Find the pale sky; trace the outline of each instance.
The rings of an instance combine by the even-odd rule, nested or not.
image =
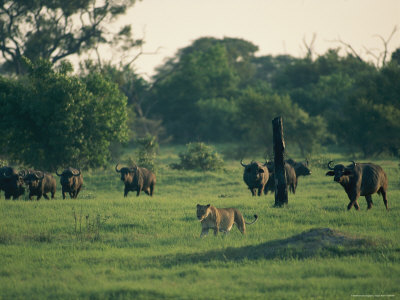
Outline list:
[[[338,38],[349,44],[360,54],[367,59],[373,60],[372,56],[367,57],[365,48],[372,50],[377,54],[384,50],[382,41],[376,36],[379,35],[386,40],[392,32],[395,26],[399,28],[388,45],[390,53],[400,46],[400,0],[145,0],[139,1],[128,11],[127,15],[119,18],[118,24],[132,24],[135,38],[145,38],[144,52],[154,52],[158,49],[157,55],[142,55],[135,61],[134,65],[137,71],[145,76],[154,74],[154,68],[162,64],[166,58],[173,57],[179,49],[190,45],[194,40],[205,36],[219,38],[227,37],[240,38],[251,42],[260,48],[256,56],[265,55],[289,54],[301,58],[305,55],[304,39],[309,44],[315,34],[314,50],[317,55],[322,54],[328,49],[339,47]]]

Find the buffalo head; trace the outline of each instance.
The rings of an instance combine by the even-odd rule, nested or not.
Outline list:
[[[66,168],[60,175],[57,170],[56,172],[57,176],[60,176],[60,182],[62,186],[73,186],[74,182],[74,177],[79,177],[81,176],[81,172],[80,169]]]
[[[40,182],[44,177],[44,173],[39,171],[29,171],[24,174],[26,174],[23,178],[24,181],[26,185],[27,185],[31,188],[36,188],[39,186]]]
[[[137,166],[135,166],[131,168],[125,167],[118,169],[118,167],[119,163],[118,163],[115,168],[116,172],[121,174],[121,181],[125,182],[126,183],[131,183],[133,180]]]
[[[330,161],[327,166],[330,171],[326,172],[326,176],[334,176],[334,181],[339,182],[339,183],[343,182],[346,178],[354,173],[354,168],[357,164],[353,161],[352,160],[352,164],[346,167],[341,164],[336,165],[332,168],[331,163],[334,161]]]

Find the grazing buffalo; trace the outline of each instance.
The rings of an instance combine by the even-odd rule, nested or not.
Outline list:
[[[125,167],[118,169],[118,163],[115,168],[116,172],[121,173],[121,180],[125,183],[124,196],[126,198],[129,191],[136,191],[138,197],[143,190],[147,195],[153,196],[154,189],[156,182],[156,177],[154,173],[145,168],[136,166],[129,168]]]
[[[388,209],[388,204],[386,194],[388,184],[387,175],[380,166],[372,163],[355,163],[353,160],[352,164],[346,167],[341,164],[331,167],[332,160],[328,164],[329,171],[325,174],[328,176],[334,176],[334,180],[343,186],[350,200],[350,202],[347,207],[349,211],[354,204],[355,209],[359,210],[359,206],[357,200],[360,196],[365,196],[368,205],[368,209],[371,209],[373,204],[371,194],[377,193],[382,195],[386,209]]]
[[[292,159],[289,159],[285,161],[293,167],[296,174],[296,179],[295,186],[297,189],[298,180],[300,176],[306,176],[311,175],[312,171],[308,168],[309,164],[308,160],[307,160],[304,162],[297,162]]]
[[[3,190],[5,194],[5,199],[9,200],[12,196],[14,200],[20,198],[18,197],[24,194],[25,189],[23,185],[24,184],[23,179],[24,174],[25,176],[25,172],[21,172],[17,173],[15,169],[11,167],[5,166],[0,168],[0,190]]]
[[[260,196],[264,189],[269,177],[269,173],[267,167],[259,162],[253,161],[249,164],[244,164],[241,159],[240,163],[244,168],[243,180],[246,184],[254,197],[257,190],[257,195]]]
[[[297,182],[297,177],[294,168],[289,164],[285,162],[284,168],[285,168],[286,181],[289,192],[290,190],[294,195],[295,193]],[[275,192],[275,175],[274,162],[270,161],[271,162],[266,162],[265,165],[268,169],[270,176],[265,186],[264,193],[267,194],[269,190],[271,193]]]
[[[53,200],[56,190],[56,180],[51,174],[38,171],[29,171],[27,175],[24,178],[24,182],[28,185],[29,189],[29,198],[31,201],[33,196],[37,196],[38,201],[42,196],[46,199],[50,199],[49,198],[46,193],[51,193],[51,197]]]
[[[67,193],[68,192],[71,198],[77,198],[77,196],[82,187],[83,183],[83,177],[80,170],[69,167],[69,168],[66,169],[60,174],[56,171],[57,176],[60,176],[60,181],[62,188],[62,194],[64,200],[66,198],[65,193]]]

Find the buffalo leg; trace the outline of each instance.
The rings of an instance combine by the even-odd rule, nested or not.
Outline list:
[[[367,195],[365,196],[366,200],[368,206],[367,209],[371,209],[373,204],[372,200],[372,196],[371,195]]]
[[[261,188],[258,188],[258,192],[257,195],[260,196],[261,196],[263,189],[263,187],[259,187]]]
[[[51,192],[51,199],[54,199],[55,193],[56,192]]]
[[[356,200],[354,204],[354,208],[357,210],[361,209],[360,208],[360,207],[357,200]]]
[[[388,204],[386,192],[382,187],[380,190],[380,192],[383,198],[383,201],[387,210],[388,210]]]
[[[150,187],[150,196],[152,196],[154,191],[154,185],[153,183]]]
[[[124,197],[127,197],[129,191],[127,187],[125,185],[124,193]]]
[[[354,204],[355,208],[355,209],[359,210],[359,206],[357,200],[359,196],[360,195],[356,193],[352,193],[350,194],[349,192],[348,196],[350,200],[350,202],[347,207],[348,210],[350,210]]]
[[[256,195],[255,189],[250,189],[253,197],[254,196]]]
[[[141,191],[141,189],[139,187],[137,190],[137,196],[139,196]]]
[[[76,190],[75,195],[75,197],[76,199],[81,189],[81,187],[80,187]]]
[[[47,200],[49,200],[49,196],[48,198],[47,194],[43,194],[43,197]]]

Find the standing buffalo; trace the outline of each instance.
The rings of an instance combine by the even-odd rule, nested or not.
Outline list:
[[[328,176],[334,176],[334,180],[343,186],[350,200],[347,209],[350,210],[354,206],[359,211],[359,206],[357,200],[360,196],[365,196],[368,205],[368,209],[371,209],[373,204],[371,194],[377,193],[382,195],[386,209],[388,209],[388,204],[386,194],[388,184],[387,175],[380,166],[372,163],[355,163],[353,160],[352,164],[346,167],[341,164],[331,167],[332,160],[328,164],[329,171],[325,174]]]
[[[295,170],[291,165],[285,162],[284,166],[288,190],[295,194],[296,187],[297,183],[297,178]],[[274,175],[275,171],[274,166],[274,162],[270,161],[271,162],[266,162],[265,165],[268,169],[270,176],[265,186],[264,193],[267,195],[268,191],[273,192],[275,191],[275,177]]]
[[[260,196],[269,178],[269,174],[268,170],[266,166],[258,162],[253,161],[249,164],[243,164],[242,159],[240,162],[244,169],[243,179],[246,184],[254,197],[256,195],[256,191],[258,190],[257,195]]]
[[[297,162],[292,159],[289,159],[285,161],[293,167],[296,174],[295,188],[296,187],[297,189],[298,180],[300,176],[306,176],[311,175],[311,171],[308,167],[309,163],[307,159],[305,162]]]
[[[69,168],[66,169],[60,174],[56,171],[57,176],[60,176],[60,181],[62,188],[62,194],[64,200],[66,198],[65,193],[67,193],[68,192],[71,198],[77,198],[77,196],[82,187],[83,183],[83,177],[80,170],[69,167]]]
[[[30,171],[24,178],[25,183],[29,186],[29,199],[32,200],[32,196],[37,196],[38,201],[42,196],[42,194],[45,199],[49,199],[47,193],[51,192],[51,197],[53,200],[56,190],[56,181],[54,177],[50,174],[39,171]]]
[[[116,172],[121,173],[121,180],[125,183],[124,196],[126,198],[129,191],[136,191],[138,197],[143,190],[147,195],[153,196],[154,189],[156,182],[156,178],[155,174],[148,170],[148,169],[136,166],[129,168],[125,167],[118,169],[118,163],[115,168]]]
[[[14,200],[15,199],[16,199],[23,194],[25,190],[23,184],[24,184],[23,179],[24,173],[26,172],[22,173],[23,172],[17,173],[15,169],[11,167],[9,167],[5,166],[0,168],[0,190],[3,190],[5,194],[5,199],[10,199],[12,196]]]

